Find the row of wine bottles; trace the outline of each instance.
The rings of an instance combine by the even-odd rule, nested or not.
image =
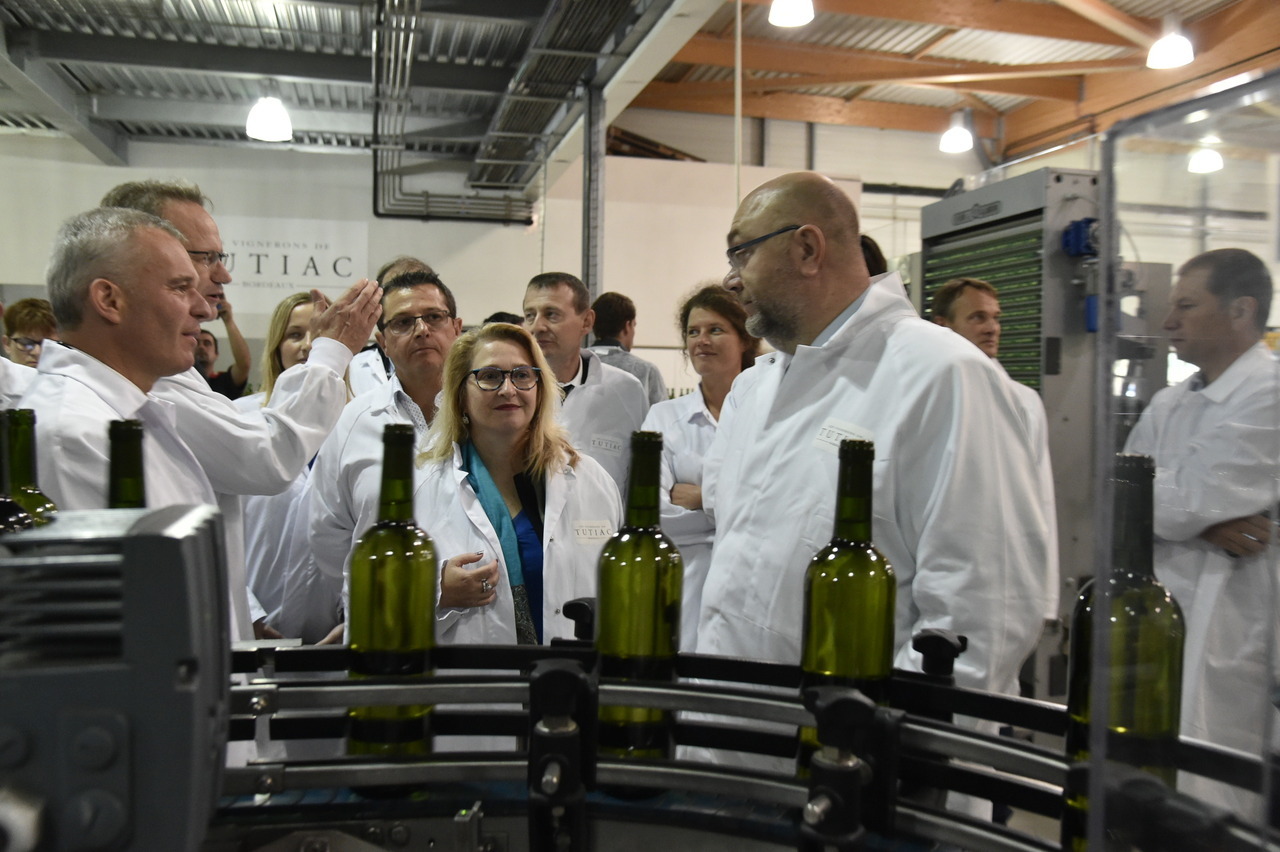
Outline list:
[[[1075,762],[1088,759],[1094,609],[1103,600],[1108,608],[1107,728],[1144,767],[1172,782],[1172,750],[1178,735],[1184,629],[1178,605],[1155,578],[1152,562],[1152,460],[1143,456],[1119,456],[1116,463],[1114,560],[1104,597],[1092,581],[1082,588],[1071,622],[1068,758]],[[855,687],[879,703],[886,703],[894,653],[895,578],[892,567],[872,543],[872,443],[846,440],[841,447],[833,540],[812,559],[806,573],[801,667],[804,686],[835,684]],[[412,429],[404,425],[386,427],[380,520],[359,542],[352,558],[349,624],[353,677],[388,676],[425,677],[433,641],[432,616],[436,560],[430,537],[416,525],[412,513]],[[633,435],[631,476],[624,525],[604,546],[598,566],[597,646],[602,676],[627,680],[661,681],[674,679],[683,571],[679,551],[660,529],[660,434],[638,432]],[[428,706],[353,708],[350,751],[383,756],[424,754],[429,751]],[[606,705],[599,708],[598,753],[604,756],[650,758],[671,756],[673,724],[668,710]],[[1069,785],[1063,829],[1065,849],[1084,849],[1085,791]],[[814,729],[800,731],[800,767],[818,745]]]
[[[0,411],[0,535],[49,523],[57,516],[58,506],[39,488],[34,411],[27,409]],[[142,452],[143,424],[135,420],[120,420],[109,423],[110,451],[106,508],[146,508]]]
[[[1082,587],[1071,621],[1067,756],[1072,762],[1089,759],[1095,608],[1105,602],[1108,628],[1106,679],[1108,743],[1119,755],[1172,783],[1180,710],[1184,625],[1179,606],[1155,578],[1152,559],[1153,463],[1147,456],[1119,455],[1115,467],[1113,563],[1103,590],[1092,580]],[[872,543],[872,442],[844,441],[841,445],[833,538],[812,560],[806,572],[801,666],[804,686],[841,685],[856,688],[878,703],[886,703],[894,653],[895,573]],[[385,431],[379,517],[357,543],[351,558],[349,641],[352,653],[350,677],[426,677],[433,640],[437,557],[430,536],[416,525],[413,512],[413,428],[390,424]],[[596,638],[602,676],[627,680],[674,680],[684,571],[678,548],[660,531],[660,433],[636,432],[632,441],[632,466],[623,527],[604,545],[598,564]],[[34,411],[5,411],[0,419],[0,487],[0,533],[51,522],[58,508],[38,487]],[[428,706],[369,706],[350,710],[350,752],[383,756],[409,756],[429,753]],[[607,756],[656,758],[671,755],[673,722],[669,711],[623,706],[600,707],[598,752]],[[146,507],[140,421],[111,422],[108,508]],[[1083,849],[1086,790],[1068,784],[1063,830],[1064,849]],[[806,727],[800,737],[800,768],[818,745],[815,730]]]
[[[835,537],[813,560],[806,575],[803,666],[807,685],[842,684],[857,687],[880,702],[887,699],[887,682],[892,669],[896,583],[891,566],[871,543],[871,479],[873,448],[870,443],[849,441],[841,447]],[[412,513],[412,428],[394,425],[386,427],[379,520],[357,543],[351,562],[349,629],[353,677],[425,676],[432,635],[436,556],[429,536],[417,526]],[[633,436],[631,472],[623,527],[605,543],[598,563],[596,641],[602,676],[627,680],[658,681],[674,679],[684,572],[678,548],[660,531],[660,467],[662,435],[637,431]],[[373,707],[351,709],[351,752],[386,756],[426,753],[428,707]],[[598,724],[600,754],[628,757],[668,757],[672,750],[672,717],[668,711],[634,707],[603,705]]]
[[[56,514],[57,506],[39,489],[36,458],[35,413],[28,409],[0,411],[0,465],[4,466],[0,474],[0,534],[29,528],[50,522]]]

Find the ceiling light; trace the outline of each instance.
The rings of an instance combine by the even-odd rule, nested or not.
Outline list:
[[[1152,45],[1149,51],[1146,64],[1150,69],[1170,69],[1184,66],[1192,62],[1195,56],[1191,43],[1182,32],[1176,20],[1166,16],[1164,24],[1164,35]]]
[[[768,20],[770,24],[780,27],[796,27],[806,25],[814,19],[814,11],[812,0],[772,0]]]
[[[252,139],[270,142],[283,142],[290,141],[293,135],[291,119],[281,100],[277,97],[261,97],[250,111],[246,123],[246,134]]]
[[[949,129],[942,134],[939,145],[939,150],[944,153],[962,153],[972,150],[974,143],[972,134],[965,124],[964,111],[957,110],[951,116]]]
[[[1222,155],[1215,149],[1208,147],[1199,147],[1192,152],[1188,160],[1187,171],[1194,174],[1209,174],[1223,169],[1224,163]]]

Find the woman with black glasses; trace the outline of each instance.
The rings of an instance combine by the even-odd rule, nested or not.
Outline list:
[[[561,394],[542,353],[528,332],[516,325],[493,323],[459,337],[446,359],[441,403],[422,462],[427,465],[414,498],[417,521],[432,535],[438,556],[454,555],[442,563],[436,621],[437,642],[545,644],[555,637],[573,637],[573,623],[560,612],[566,600],[595,594],[597,560],[602,546],[620,524],[622,508],[616,484],[596,461],[576,451],[557,420]]]

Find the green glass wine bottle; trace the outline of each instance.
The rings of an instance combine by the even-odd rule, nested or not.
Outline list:
[[[14,532],[33,527],[36,523],[32,517],[11,495],[7,418],[0,416],[0,533]]]
[[[886,703],[888,683],[893,668],[896,589],[896,577],[887,559],[872,545],[872,471],[875,447],[870,441],[844,440],[840,444],[834,532],[832,540],[812,558],[805,575],[804,610],[801,656],[802,688],[838,684],[855,688],[877,703]],[[818,743],[814,727],[801,728],[798,767],[803,773]]]
[[[409,424],[386,425],[378,521],[357,542],[352,553],[349,586],[348,636],[351,653],[351,679],[392,676],[413,679],[425,678],[434,641],[436,558],[431,538],[417,526],[413,514],[413,463],[414,429]],[[430,753],[427,725],[430,707],[425,705],[354,707],[349,712],[348,753],[398,758]]]
[[[143,460],[143,424],[137,420],[119,420],[110,422],[109,429],[110,452],[109,463],[107,509],[138,509],[146,507],[146,499]]]
[[[677,546],[660,531],[660,469],[662,434],[636,431],[632,437],[632,459],[624,526],[604,545],[599,562],[598,578],[597,647],[603,677],[651,681],[673,681],[675,658],[679,645],[680,612],[684,566]],[[663,710],[601,704],[599,716],[599,754],[625,758],[655,758],[672,756],[673,714]]]
[[[10,495],[32,518],[36,526],[44,525],[53,520],[58,510],[56,504],[38,489],[35,423],[36,419],[34,411],[27,409],[15,409],[5,412],[5,423],[8,437],[10,484]]]
[[[1110,733],[1107,758],[1128,763],[1152,773],[1172,785],[1176,776],[1174,755],[1180,728],[1181,686],[1185,624],[1180,607],[1155,577],[1153,566],[1153,460],[1146,455],[1119,454],[1115,460],[1112,568],[1105,581],[1109,590],[1108,667],[1100,675],[1108,678],[1108,705],[1104,719]],[[1091,713],[1092,660],[1097,580],[1091,580],[1082,587],[1073,610],[1069,653],[1067,759],[1073,762],[1088,761]],[[1062,849],[1077,852],[1086,849],[1087,791],[1070,782],[1064,790],[1066,805],[1062,822]]]

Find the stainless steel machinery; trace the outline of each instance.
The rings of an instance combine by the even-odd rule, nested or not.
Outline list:
[[[1095,484],[1090,473],[1095,448],[1094,415],[1099,264],[1096,235],[1099,199],[1098,174],[1088,170],[1040,169],[947,198],[922,208],[922,315],[930,318],[932,295],[946,281],[959,276],[988,280],[999,292],[1003,317],[999,360],[1011,377],[1038,391],[1045,405],[1056,496],[1061,579],[1060,614],[1069,615],[1081,575],[1092,573]],[[1158,338],[1170,284],[1168,264],[1129,264],[1127,314],[1122,332],[1140,341],[1128,349],[1133,374],[1116,378],[1116,394],[1127,393],[1131,409],[1137,411],[1164,382],[1165,349],[1149,342]],[[1050,625],[1037,662],[1036,697],[1065,696],[1065,658],[1058,651],[1058,625]]]

